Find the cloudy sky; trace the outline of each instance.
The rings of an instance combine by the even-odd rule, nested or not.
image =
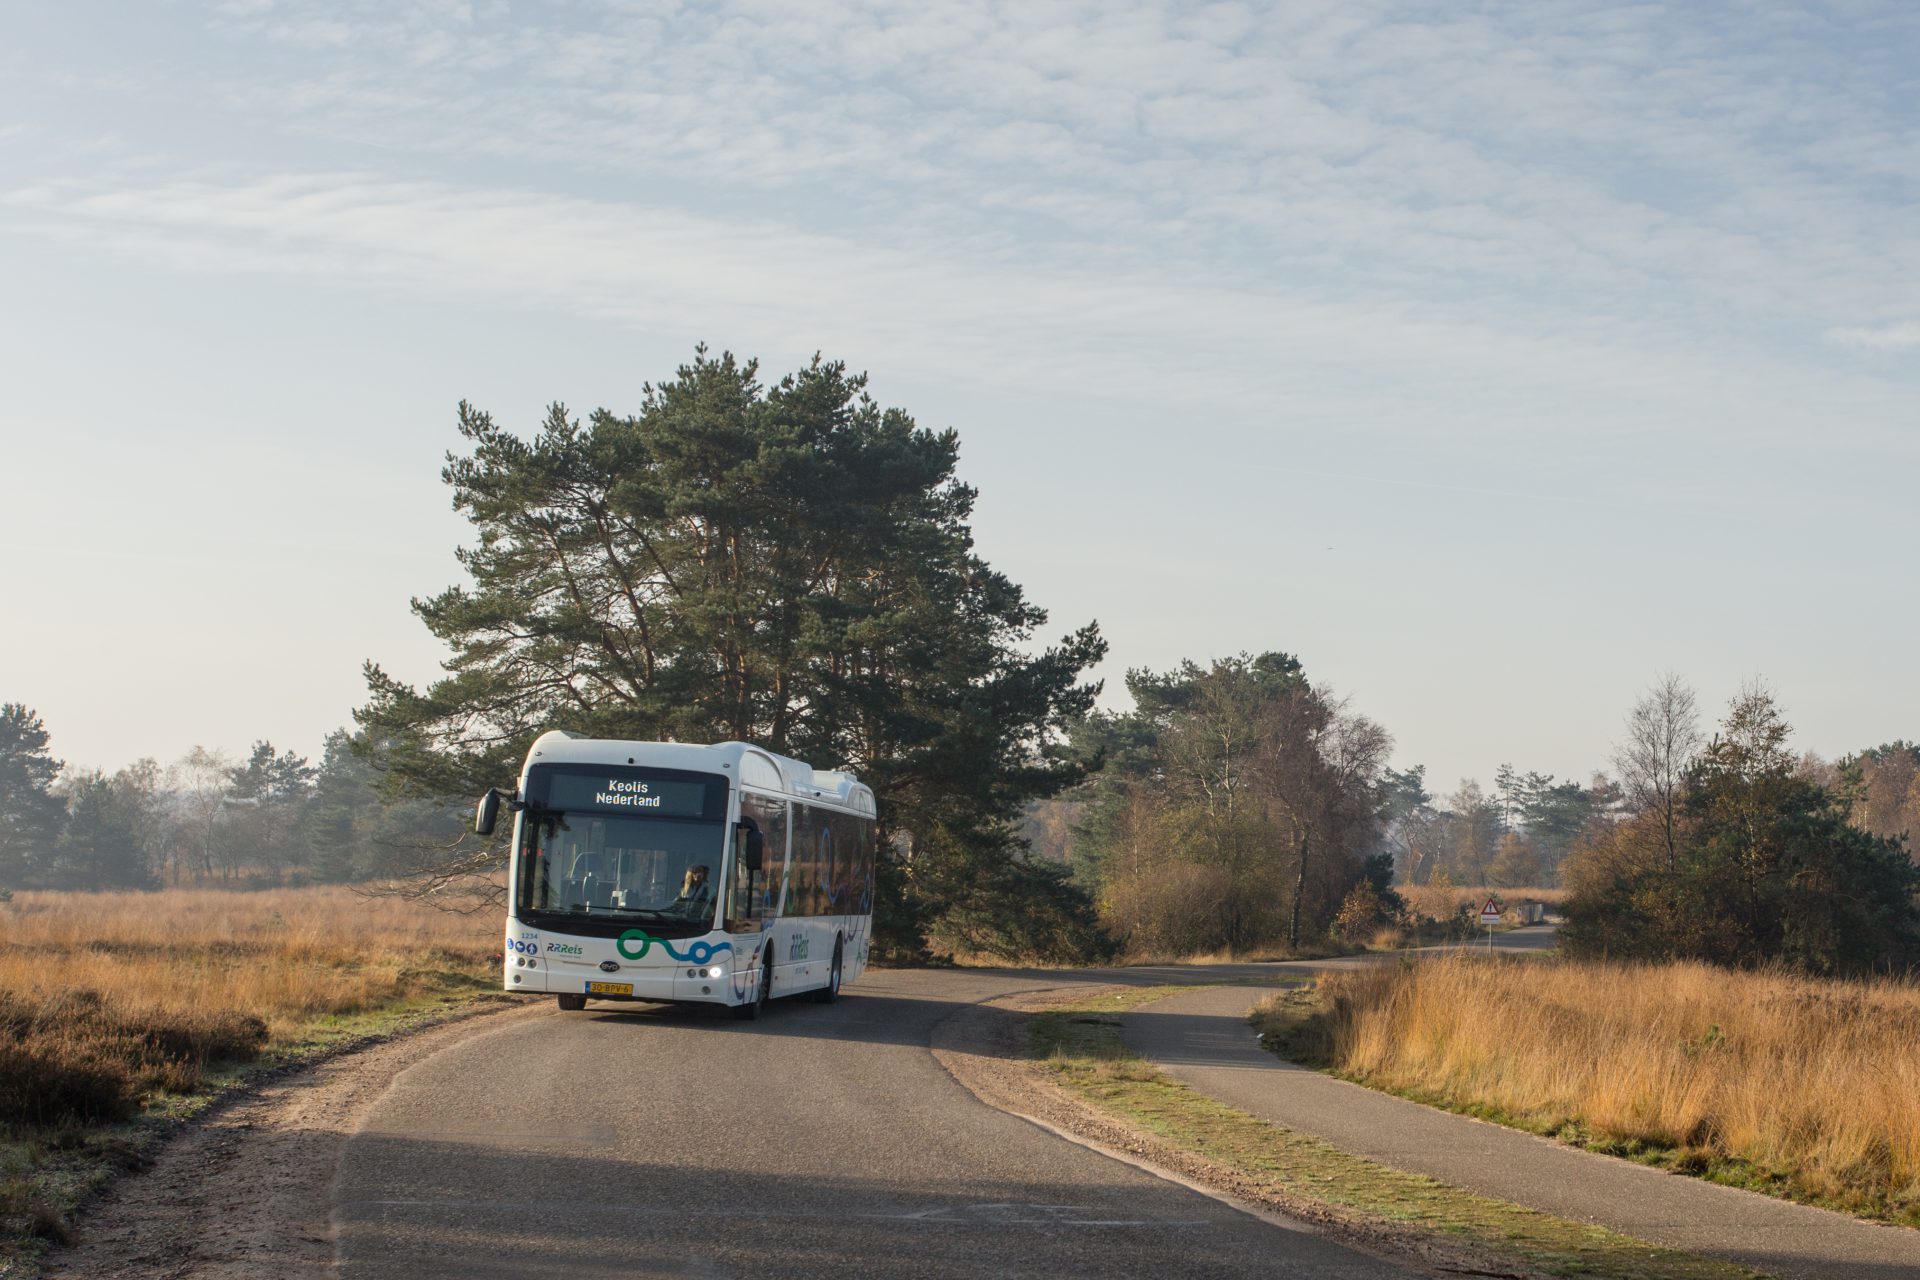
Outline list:
[[[1626,705],[1662,670],[1681,672],[1714,707],[1750,676],[1773,682],[1805,746],[1829,754],[1920,732],[1920,529],[1920,11],[1905,3],[1038,3],[565,3],[65,1],[0,17],[0,452],[8,624],[0,629],[0,696],[38,709],[67,760],[97,766],[262,738],[311,752],[360,698],[363,658],[424,681],[440,658],[406,604],[453,581],[462,533],[437,476],[461,397],[531,429],[547,402],[629,409],[701,341],[790,369],[818,350],[870,371],[877,398],[961,433],[982,551],[1053,612],[1053,632],[1096,618],[1111,640],[1110,691],[1126,668],[1281,647],[1384,724],[1442,791],[1505,760],[1567,777],[1603,764]]]

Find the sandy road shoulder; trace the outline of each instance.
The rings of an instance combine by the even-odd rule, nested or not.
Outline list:
[[[404,1070],[456,1041],[552,1013],[550,1003],[481,1007],[422,1027],[399,1031],[276,1078],[243,1088],[220,1102],[161,1148],[148,1168],[116,1179],[80,1216],[78,1242],[45,1258],[45,1277],[159,1280],[259,1280],[332,1274],[331,1188],[340,1152],[365,1115]]]

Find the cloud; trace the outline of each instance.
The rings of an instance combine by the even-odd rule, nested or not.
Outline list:
[[[535,302],[648,328],[837,342],[942,368],[1017,370],[1028,385],[1111,388],[1330,412],[1363,402],[1425,417],[1477,400],[1479,418],[1568,420],[1567,403],[1721,422],[1726,410],[1704,387],[1804,378],[1834,357],[1804,341],[1875,342],[1850,322],[1907,310],[1920,257],[1920,149],[1890,94],[1917,27],[1890,8],[1856,41],[1790,12],[1757,26],[1682,7],[1371,0],[1263,8],[1150,0],[1137,6],[866,0],[667,7],[605,1],[555,10],[433,0],[286,0],[214,11],[193,64],[152,82],[241,128],[285,173],[167,156],[168,134],[111,173],[106,160],[9,218],[17,229],[93,240],[191,269],[272,272],[362,287]],[[362,173],[329,174],[345,145]],[[23,187],[60,174],[16,169]]]
[[[624,177],[641,187],[692,192],[716,206],[778,208],[789,227],[901,242],[937,236],[1021,244],[1034,260],[1072,258],[1115,272],[1175,266],[1191,277],[1329,287],[1387,305],[1464,297],[1537,325],[1585,325],[1595,316],[1716,333],[1727,310],[1803,332],[1896,304],[1920,258],[1920,144],[1881,86],[1902,77],[1916,27],[1896,9],[1861,11],[1873,35],[1849,46],[1829,25],[1782,13],[1759,28],[1713,8],[1360,1],[1261,10],[1193,3],[998,5],[970,0],[826,0],[804,7],[748,0],[718,8],[586,4],[560,20],[544,11],[427,3],[291,0],[253,15],[221,17],[213,28],[239,51],[297,47],[303,56],[269,76],[225,78],[218,89],[240,110],[334,142]]]
[[[1828,341],[1839,345],[1878,349],[1894,350],[1920,348],[1920,320],[1905,320],[1877,326],[1857,327],[1838,327],[1828,330],[1825,336]]]
[[[1445,437],[1562,434],[1591,441],[1644,431],[1647,405],[1676,420],[1735,423],[1750,437],[1762,432],[1777,392],[1697,351],[1674,351],[1606,326],[1556,334],[1475,306],[1421,306],[1192,278],[1175,269],[1112,274],[1075,261],[1037,267],[992,245],[888,244],[792,228],[776,218],[718,215],[521,190],[391,181],[366,174],[291,173],[244,181],[178,181],[140,185],[40,184],[0,193],[0,229],[81,242],[181,270],[280,276],[313,288],[357,288],[405,298],[472,298],[501,311],[536,307],[592,317],[682,342],[703,334],[778,360],[820,349],[873,368],[989,389],[1063,394],[1089,406],[1103,397],[1159,406],[1176,421],[1228,410],[1291,430]],[[1739,380],[1753,408],[1740,412],[1725,388]]]

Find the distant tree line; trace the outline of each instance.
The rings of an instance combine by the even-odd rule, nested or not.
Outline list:
[[[167,766],[146,758],[113,772],[70,769],[52,754],[52,736],[39,716],[21,703],[0,705],[0,891],[28,887],[98,890],[146,889],[186,885],[242,887],[310,882],[356,882],[412,873],[458,836],[462,815],[423,801],[392,803],[376,785],[375,772],[344,729],[328,736],[320,765],[262,740],[243,761],[198,746]]]
[[[1422,765],[1391,775],[1386,821],[1399,877],[1403,883],[1495,887],[1552,886],[1559,883],[1560,867],[1577,840],[1588,831],[1611,820],[1622,799],[1618,784],[1599,773],[1586,785],[1534,771],[1522,773],[1509,764],[1500,765],[1491,791],[1469,778],[1442,800],[1428,794]]]
[[[1568,889],[1566,944],[1576,952],[1642,959],[1690,957],[1731,965],[1782,963],[1814,974],[1901,970],[1920,960],[1919,871],[1911,839],[1920,832],[1920,748],[1902,740],[1829,761],[1787,750],[1788,728],[1764,687],[1743,691],[1712,738],[1701,731],[1693,692],[1666,676],[1630,712],[1611,766],[1584,784],[1500,765],[1490,789],[1469,778],[1444,799],[1428,793],[1423,767],[1387,767],[1387,734],[1313,688],[1293,657],[1274,652],[1127,676],[1133,711],[1092,713],[1072,731],[1078,750],[1101,765],[1079,789],[1031,807],[1020,830],[1041,857],[1063,862],[1096,899],[1103,925],[1123,944],[1145,953],[1302,946],[1394,919],[1396,886]]]

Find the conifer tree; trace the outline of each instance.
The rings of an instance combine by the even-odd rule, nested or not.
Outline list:
[[[1029,883],[1013,829],[1024,801],[1055,793],[1081,776],[1058,742],[1060,725],[1087,712],[1096,690],[1080,678],[1106,647],[1092,624],[1035,653],[1028,645],[1047,615],[974,552],[968,520],[976,493],[956,479],[958,435],[921,429],[900,409],[882,409],[842,363],[819,360],[767,387],[754,364],[700,349],[670,382],[647,386],[637,415],[595,411],[584,423],[556,404],[530,440],[463,403],[457,425],[469,451],[450,455],[442,474],[478,539],[458,554],[473,583],[414,603],[418,616],[451,650],[445,677],[418,691],[368,664],[370,700],[356,715],[391,787],[419,796],[459,796],[512,780],[531,738],[550,727],[624,739],[749,740],[826,767],[851,766],[876,790],[884,847],[901,855],[882,870],[895,944],[943,918],[1013,917],[1026,889],[1079,909],[1066,885]]]
[[[64,765],[48,753],[49,735],[40,717],[21,703],[0,704],[0,888],[21,886],[30,871],[46,867],[52,861],[65,816],[65,803],[50,789]]]
[[[68,802],[69,815],[59,853],[57,881],[64,885],[95,891],[107,889],[151,889],[157,882],[147,855],[144,822],[149,816],[146,799],[127,772],[111,778],[95,771],[71,780]]]

